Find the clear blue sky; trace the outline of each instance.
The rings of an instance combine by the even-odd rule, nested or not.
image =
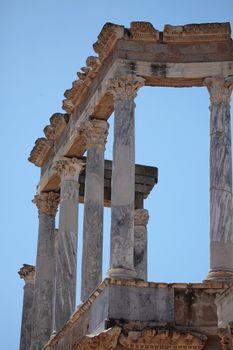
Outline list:
[[[176,25],[190,23],[230,21],[233,27],[233,0],[173,0],[167,1],[145,0],[127,0],[108,1],[104,0],[83,2],[76,0],[0,0],[0,40],[1,44],[0,69],[1,128],[2,134],[0,139],[2,156],[1,167],[1,252],[0,257],[2,266],[0,296],[1,309],[0,324],[2,349],[13,350],[18,348],[24,282],[19,279],[17,272],[23,263],[35,264],[35,260],[38,224],[37,211],[31,200],[35,193],[40,170],[26,160],[37,138],[43,136],[43,130],[53,112],[61,112],[61,104],[64,92],[76,78],[76,72],[84,65],[87,57],[93,54],[92,46],[105,22],[113,22],[129,27],[131,21],[150,21],[157,29],[162,30],[165,23]],[[159,167],[159,183],[145,204],[150,213],[149,234],[149,280],[170,282],[175,281],[201,281],[208,273],[208,155],[209,133],[209,100],[206,88],[144,88],[139,92],[136,102],[136,162]],[[105,249],[105,257],[104,266],[106,271],[108,264],[109,210],[106,210]],[[110,135],[105,157],[111,158],[112,139]],[[80,211],[80,238],[82,229],[82,209]]]

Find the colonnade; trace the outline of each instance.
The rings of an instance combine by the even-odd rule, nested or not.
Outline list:
[[[85,165],[86,167],[85,194],[81,294],[82,301],[86,300],[93,290],[98,286],[102,279],[103,212],[104,202],[104,152],[108,131],[108,123],[104,120],[92,118],[83,124],[79,130],[84,137],[87,151],[86,166],[83,159],[63,157],[54,164],[54,169],[60,177],[60,195],[54,192],[40,193],[34,199],[39,211],[39,231],[33,309],[34,320],[31,341],[31,349],[42,349],[52,332],[60,329],[69,318],[75,309],[77,257],[77,233],[79,190],[79,175]],[[147,279],[147,257],[146,253],[148,212],[142,207],[135,209],[135,160],[134,99],[138,89],[145,83],[142,78],[131,75],[110,80],[107,91],[113,95],[115,111],[111,200],[111,240],[110,263],[107,275],[111,278],[134,278]],[[207,280],[231,280],[233,276],[232,194],[231,143],[230,114],[230,97],[232,82],[222,77],[216,77],[205,79],[210,95],[211,126],[210,131],[210,270]],[[55,213],[59,204],[59,227],[55,245]]]

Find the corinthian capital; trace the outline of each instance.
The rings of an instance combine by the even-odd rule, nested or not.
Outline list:
[[[18,272],[20,278],[24,279],[25,283],[34,283],[35,275],[35,266],[30,265],[26,264],[23,264],[23,265]]]
[[[212,104],[217,103],[221,103],[230,104],[230,98],[233,85],[233,77],[230,77],[226,78],[219,76],[215,76],[217,77],[206,78],[204,82],[208,89],[210,96],[211,105]]]
[[[57,161],[53,168],[60,176],[62,179],[67,180],[77,180],[79,176],[79,174],[85,164],[83,160],[76,158],[71,158],[63,157],[63,158]]]
[[[81,125],[80,130],[81,134],[84,136],[87,148],[103,148],[105,145],[107,139],[108,133],[109,123],[104,120],[96,119],[92,119],[87,121]]]
[[[138,89],[144,85],[144,79],[140,77],[138,77],[134,75],[127,75],[120,77],[111,79],[108,81],[108,85],[107,87],[109,92],[113,95],[115,100],[130,100],[136,97],[136,96]]]
[[[36,204],[37,208],[38,208],[39,214],[45,213],[47,215],[55,216],[59,202],[59,194],[55,192],[49,191],[51,192],[45,192],[34,196],[32,202]]]
[[[135,212],[134,216],[134,220],[135,226],[146,226],[148,222],[149,218],[149,215],[148,210],[144,209],[136,209]]]

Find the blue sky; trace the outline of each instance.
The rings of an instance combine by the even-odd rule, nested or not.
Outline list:
[[[1,188],[1,252],[0,257],[2,269],[0,295],[1,310],[0,323],[2,348],[13,350],[18,348],[24,282],[19,279],[17,272],[23,263],[35,264],[35,260],[38,224],[37,211],[31,200],[35,193],[40,170],[26,160],[37,138],[43,136],[43,129],[53,113],[60,112],[64,92],[76,78],[76,73],[85,63],[86,58],[93,54],[92,46],[105,22],[113,22],[129,27],[131,21],[150,21],[157,29],[162,30],[165,24],[180,24],[210,22],[230,22],[233,26],[233,0],[220,0],[190,1],[186,0],[156,1],[123,0],[113,1],[102,0],[85,2],[70,0],[20,0],[0,0],[0,40],[1,44],[0,69],[1,129],[0,148],[2,153]],[[149,280],[170,282],[175,281],[202,281],[208,271],[208,166],[209,124],[209,98],[206,88],[143,88],[139,92],[136,102],[136,159],[138,163],[159,167],[159,182],[145,203],[145,207],[150,211],[150,221],[148,226],[149,242]],[[109,218],[109,210],[105,210],[105,226],[104,271],[108,268]],[[105,157],[111,159],[112,149],[112,116],[111,129]],[[81,247],[82,215],[82,208],[80,208],[79,237],[79,247]]]

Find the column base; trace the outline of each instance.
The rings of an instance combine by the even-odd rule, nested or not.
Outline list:
[[[107,271],[107,277],[118,279],[135,279],[136,277],[136,271],[134,270],[123,268],[112,268]]]
[[[206,283],[215,282],[232,283],[233,281],[233,271],[225,271],[217,270],[215,271],[210,271],[207,276],[205,280],[202,282]]]

